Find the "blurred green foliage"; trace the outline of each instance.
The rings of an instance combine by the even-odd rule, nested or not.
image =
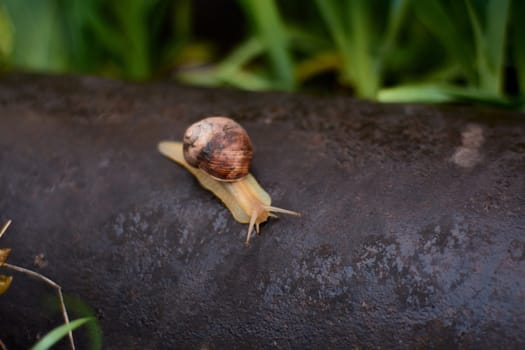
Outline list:
[[[296,90],[313,88],[320,90],[345,89],[361,97],[383,101],[417,101],[438,102],[473,100],[508,106],[523,106],[525,93],[525,22],[517,17],[525,12],[525,0],[243,0],[218,2],[226,8],[237,8],[236,16],[215,6],[213,15],[222,23],[238,23],[243,33],[228,33],[228,26],[197,21],[199,14],[209,10],[207,2],[184,0],[0,0],[0,59],[5,69],[15,69],[65,73],[87,73],[134,80],[142,80],[168,76],[189,84],[208,86],[231,86],[252,90]],[[232,38],[226,43],[218,42],[210,33],[223,31]]]

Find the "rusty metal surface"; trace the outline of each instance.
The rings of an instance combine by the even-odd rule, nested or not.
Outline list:
[[[0,246],[13,248],[9,262],[31,268],[37,255],[45,258],[46,265],[34,268],[62,285],[66,294],[88,303],[97,313],[104,335],[104,349],[237,348],[449,348],[525,348],[525,119],[523,114],[459,106],[381,105],[341,97],[329,98],[273,93],[255,94],[222,90],[190,89],[167,83],[137,85],[85,77],[50,77],[15,75],[0,79],[0,222],[10,217],[14,222]],[[302,212],[302,218],[283,217],[262,225],[262,235],[252,239],[249,248],[242,245],[246,227],[234,221],[226,208],[181,168],[156,152],[156,143],[163,139],[180,140],[186,126],[204,116],[222,114],[233,117],[248,130],[255,148],[252,171],[277,205]],[[53,292],[16,274],[12,289],[0,299],[0,336],[11,348],[28,347],[56,321],[38,308],[41,293]]]

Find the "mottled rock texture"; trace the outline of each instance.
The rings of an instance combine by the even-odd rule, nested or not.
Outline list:
[[[13,75],[0,78],[0,221],[14,219],[0,246],[13,248],[9,262],[34,269],[59,283],[70,301],[73,319],[80,300],[94,309],[102,329],[104,349],[255,349],[444,348],[525,348],[525,114],[467,106],[383,105],[348,98],[187,88],[171,83],[132,84],[85,77],[55,77]],[[302,218],[286,217],[266,223],[247,248],[243,244],[246,227],[234,221],[225,207],[184,169],[157,153],[156,142],[166,139],[180,140],[187,125],[208,115],[230,115],[249,131],[255,148],[252,171],[278,206],[302,212]],[[0,298],[0,337],[10,349],[26,348],[60,322],[60,316],[49,305],[54,303],[53,289],[17,273],[10,290]],[[78,334],[87,348],[89,336]]]

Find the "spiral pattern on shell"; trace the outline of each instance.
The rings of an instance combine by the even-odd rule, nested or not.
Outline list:
[[[253,155],[253,148],[251,142],[245,129],[230,118],[222,117],[208,117],[191,125],[185,132],[183,142],[183,152],[186,162],[193,166],[201,169],[216,179],[223,181],[236,181],[241,179],[249,173],[249,168]]]

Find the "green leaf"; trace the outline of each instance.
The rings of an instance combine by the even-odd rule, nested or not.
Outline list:
[[[30,350],[47,350],[52,346],[59,341],[71,331],[72,331],[86,323],[95,320],[91,317],[86,317],[88,318],[83,318],[72,321],[68,324],[64,324],[54,329],[48,333],[35,344]]]

